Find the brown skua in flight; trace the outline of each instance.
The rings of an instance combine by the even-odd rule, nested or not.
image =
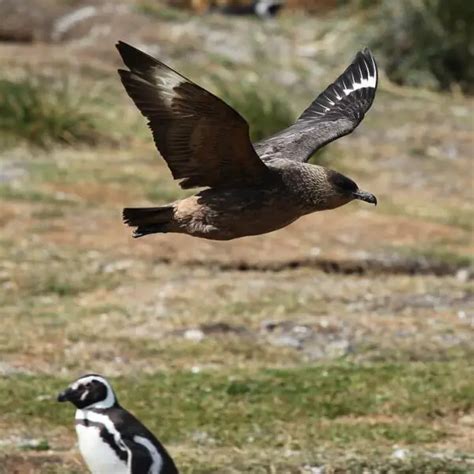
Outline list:
[[[125,208],[123,214],[124,222],[135,229],[132,236],[137,237],[155,233],[181,233],[214,240],[228,240],[240,237],[267,233],[286,226],[300,217],[313,212],[336,208],[356,199],[376,204],[376,196],[360,189],[354,181],[333,170],[307,162],[314,152],[334,140],[350,133],[357,127],[372,104],[377,86],[377,68],[373,55],[367,49],[358,53],[354,60],[339,78],[325,89],[290,127],[260,142],[251,144],[248,123],[240,114],[220,99],[152,57],[125,43],[119,42],[117,47],[128,70],[119,70],[120,77],[127,92],[141,112],[148,120],[157,148],[182,188],[204,187],[197,194],[160,207],[140,208]]]

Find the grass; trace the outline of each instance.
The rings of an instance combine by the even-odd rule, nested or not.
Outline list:
[[[163,2],[159,2],[147,0],[140,0],[135,7],[138,12],[150,17],[154,20],[173,22],[177,22],[185,20],[190,18],[188,10],[176,8],[166,4]]]
[[[451,421],[473,410],[474,372],[468,361],[461,363],[375,364],[366,366],[344,363],[316,366],[302,366],[284,370],[274,369],[223,371],[212,371],[195,374],[187,371],[164,372],[146,376],[114,378],[113,382],[122,404],[144,420],[169,445],[207,446],[210,452],[229,449],[235,454],[249,446],[271,453],[280,449],[292,449],[308,462],[316,464],[320,461],[317,447],[325,446],[338,450],[350,444],[356,450],[373,445],[383,450],[394,443],[405,446],[441,442],[447,435]],[[72,407],[65,405],[58,406],[53,398],[70,380],[49,375],[35,376],[14,375],[0,379],[0,411],[3,415],[3,423],[11,424],[17,419],[23,419],[22,429],[43,433],[43,444],[54,446],[57,440],[48,434],[72,425]],[[208,472],[230,466],[222,459],[218,465],[208,464]],[[262,455],[262,465],[272,460]],[[245,462],[245,456],[236,455],[240,463]]]
[[[293,123],[295,119],[295,115],[285,95],[283,97],[266,89],[263,84],[257,86],[242,79],[237,89],[220,80],[216,79],[214,81],[218,90],[218,95],[230,105],[236,109],[248,122],[250,127],[251,140],[255,142],[267,137],[287,127]]]
[[[427,249],[421,246],[417,247],[403,249],[401,253],[403,253],[408,257],[429,261],[440,264],[450,265],[454,268],[470,268],[474,263],[474,256],[470,254],[459,254],[448,250],[441,245],[437,246],[432,246],[431,248]]]
[[[18,140],[25,141],[30,144],[42,147],[47,147],[56,142],[67,144],[83,143],[90,144],[96,143],[101,135],[96,121],[89,109],[92,99],[87,95],[79,93],[67,78],[53,79],[43,76],[29,74],[17,79],[0,78],[0,130],[3,146],[14,143]]]
[[[472,286],[468,272],[440,276],[403,273],[327,274],[306,263],[315,257],[337,262],[355,259],[387,259],[387,266],[398,257],[442,261],[453,267],[468,265],[469,217],[467,202],[470,138],[467,122],[470,98],[440,95],[426,101],[383,91],[358,131],[317,154],[315,161],[340,170],[380,197],[381,205],[375,209],[356,202],[338,210],[311,216],[269,235],[221,244],[167,234],[133,241],[120,219],[121,207],[164,203],[184,195],[154,148],[149,130],[115,78],[100,102],[76,101],[85,96],[64,78],[49,89],[43,82],[36,92],[46,102],[57,96],[53,117],[63,123],[64,104],[86,119],[86,134],[80,121],[65,135],[40,132],[45,141],[31,141],[23,104],[20,125],[0,135],[18,148],[0,152],[1,237],[0,242],[0,300],[2,327],[0,334],[0,473],[22,472],[68,474],[85,472],[75,445],[72,407],[55,403],[54,395],[81,373],[96,371],[111,377],[123,404],[145,421],[167,445],[184,473],[313,474],[319,466],[326,473],[469,473],[474,470],[471,444],[473,407]],[[204,51],[193,36],[195,21],[175,27],[165,22],[155,40],[180,71],[202,71],[191,78],[206,85],[210,73],[226,79],[227,88],[216,79],[214,89],[248,118],[256,140],[288,125],[326,83],[341,69],[340,57],[349,59],[358,45],[339,32],[343,20],[284,18],[265,23],[212,16],[199,18],[199,26],[237,35],[258,29],[249,63],[223,54],[209,42]],[[85,85],[111,79],[116,64],[101,54],[80,76]],[[296,73],[298,87],[269,87],[276,71]],[[303,267],[272,269],[273,262],[303,262]],[[312,50],[288,57],[288,51],[311,41]],[[186,336],[189,329],[201,330],[204,338],[199,343]],[[277,35],[282,44],[275,56],[268,40]],[[393,456],[397,449],[408,450],[403,460]],[[155,41],[149,32],[135,41]],[[101,146],[77,149],[81,143]],[[65,86],[65,99],[55,92]],[[259,76],[258,88],[250,79]]]
[[[473,93],[474,67],[469,59],[472,54],[472,26],[474,18],[474,8],[471,2],[456,0],[448,2],[440,0],[404,0],[399,2],[383,1],[375,9],[376,19],[371,27],[374,32],[373,43],[386,59],[384,66],[388,77],[398,83],[438,89],[447,89],[458,86],[467,93]]]
[[[36,203],[36,204],[40,203],[52,205],[73,205],[74,201],[69,200],[68,197],[60,194],[51,194],[51,193],[39,190],[28,189],[18,186],[13,186],[0,184],[0,197],[5,200]]]

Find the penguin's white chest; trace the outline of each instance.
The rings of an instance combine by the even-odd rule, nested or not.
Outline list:
[[[80,452],[92,474],[129,474],[129,470],[126,461],[120,459],[115,451],[111,447],[100,435],[100,429],[95,426],[86,426],[79,424],[75,426],[78,439]]]

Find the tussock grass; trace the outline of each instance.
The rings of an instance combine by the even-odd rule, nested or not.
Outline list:
[[[91,100],[86,95],[79,93],[66,77],[58,80],[40,76],[34,76],[28,75],[18,79],[0,78],[0,130],[1,140],[0,145],[8,145],[18,141],[24,141],[30,144],[42,147],[48,147],[55,143],[72,144],[84,143],[93,144],[97,142],[101,135],[98,126],[90,109]]]
[[[176,22],[182,20],[188,19],[190,16],[188,11],[174,7],[162,1],[150,0],[140,0],[135,7],[138,12],[150,17],[155,20],[163,21]]]
[[[258,141],[271,135],[277,132],[293,123],[295,119],[295,115],[288,103],[287,97],[281,97],[268,91],[268,89],[262,89],[255,84],[243,81],[239,82],[239,87],[232,88],[221,81],[217,80],[218,95],[230,105],[236,109],[249,123],[251,136],[252,141]]]
[[[461,0],[446,1],[440,0],[404,0],[396,2],[385,0],[376,9],[373,45],[382,53],[385,59],[385,69],[389,78],[398,83],[437,89],[449,89],[458,84],[465,92],[474,92],[474,64],[472,60],[473,48],[472,44],[474,17],[474,3]]]

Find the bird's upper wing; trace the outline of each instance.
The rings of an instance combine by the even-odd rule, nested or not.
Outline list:
[[[120,431],[121,435],[120,439],[128,453],[128,465],[131,474],[151,473],[158,472],[165,474],[178,474],[178,471],[171,457],[159,440],[132,414],[123,408],[114,411],[108,414],[113,419],[114,423]]]
[[[148,120],[157,148],[166,161],[175,179],[179,179],[182,189],[201,186],[216,187],[226,187],[248,183],[256,184],[269,172],[266,166],[257,155],[250,141],[248,123],[232,108],[220,99],[187,79],[157,60],[125,43],[119,41],[117,48],[128,70],[119,70],[122,82],[127,92],[141,112]]]
[[[260,157],[265,161],[275,157],[280,157],[303,162],[308,160],[315,151],[330,142],[353,131],[362,120],[373,102],[377,86],[378,76],[375,60],[369,49],[357,53],[356,57],[350,65],[337,80],[326,88],[303,113],[293,125],[269,138],[254,145]]]

